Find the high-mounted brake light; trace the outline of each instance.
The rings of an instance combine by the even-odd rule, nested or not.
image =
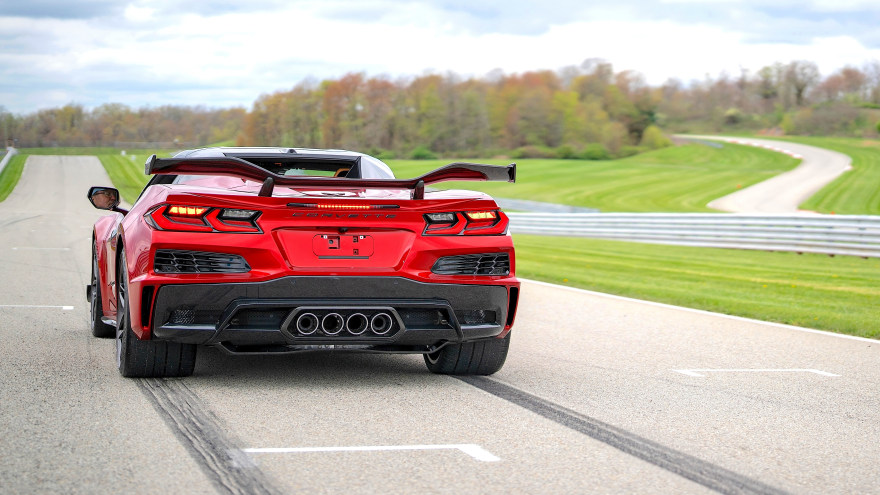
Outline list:
[[[347,204],[317,204],[315,208],[322,209],[335,209],[358,210],[366,210],[372,207],[369,205]]]
[[[340,203],[288,203],[287,206],[293,208],[325,209],[344,210],[358,210],[381,209],[398,209],[400,205],[392,204],[362,204]]]

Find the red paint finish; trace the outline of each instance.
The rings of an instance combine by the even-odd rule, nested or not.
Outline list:
[[[95,248],[100,269],[104,314],[112,319],[116,317],[115,265],[124,249],[129,281],[129,303],[132,328],[139,339],[151,338],[151,321],[141,321],[142,287],[149,286],[159,289],[163,284],[260,282],[293,275],[402,277],[422,282],[505,286],[518,292],[512,239],[506,232],[507,218],[488,195],[466,191],[427,191],[423,199],[412,199],[412,191],[398,187],[411,181],[394,180],[392,188],[382,188],[380,179],[356,181],[324,177],[315,188],[309,179],[276,186],[272,197],[256,196],[261,186],[259,174],[243,164],[217,172],[227,176],[205,175],[205,167],[220,166],[222,161],[181,162],[166,170],[200,175],[181,184],[149,184],[126,216],[117,213],[100,218],[95,225]],[[157,250],[179,250],[234,254],[243,257],[251,269],[245,273],[155,273],[153,262]],[[510,254],[510,276],[438,275],[430,270],[439,257],[489,253]],[[453,166],[422,176],[432,182],[455,179],[485,180],[485,173]],[[456,220],[451,225],[429,228],[426,213],[454,212]],[[259,211],[253,222],[222,219],[223,209]],[[465,212],[494,212],[494,218],[469,219]],[[172,215],[173,206],[189,207],[193,215]],[[508,321],[512,323],[516,307],[513,303]],[[509,324],[501,336],[510,332]]]

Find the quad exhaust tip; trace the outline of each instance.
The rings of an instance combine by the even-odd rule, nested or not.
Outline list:
[[[378,335],[383,335],[387,333],[391,330],[393,323],[391,316],[387,313],[381,312],[383,313],[378,313],[372,317],[370,324],[371,331]]]
[[[329,313],[322,319],[321,324],[322,331],[328,335],[335,335],[341,332],[345,327],[345,321],[341,315],[337,313]]]
[[[353,313],[346,320],[346,330],[353,335],[361,335],[369,328],[369,320],[364,314],[358,313]]]
[[[389,313],[384,311],[373,314],[356,312],[346,316],[336,312],[331,312],[326,314],[307,312],[301,313],[296,317],[295,326],[297,333],[302,336],[311,336],[320,330],[324,335],[335,336],[344,331],[353,336],[361,336],[369,330],[374,335],[383,336],[389,334],[394,326],[394,319]]]
[[[316,315],[309,313],[304,313],[297,318],[296,323],[296,327],[298,332],[303,335],[310,335],[316,332],[319,326],[319,321]]]

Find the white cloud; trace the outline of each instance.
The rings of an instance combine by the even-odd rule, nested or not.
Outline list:
[[[127,20],[137,22],[146,22],[152,20],[155,13],[155,9],[148,7],[143,7],[132,4],[129,4],[125,9],[123,15]]]
[[[142,2],[128,4],[121,16],[68,19],[0,17],[0,55],[5,63],[0,69],[1,104],[14,111],[25,112],[75,101],[92,107],[105,102],[121,102],[135,106],[169,104],[250,105],[259,94],[289,88],[308,77],[334,78],[352,70],[394,76],[416,75],[428,70],[480,76],[497,67],[509,73],[576,65],[586,58],[600,57],[611,61],[617,70],[630,69],[644,73],[649,83],[658,84],[673,76],[687,82],[724,71],[737,75],[741,67],[754,71],[765,65],[797,59],[814,60],[826,74],[846,64],[859,65],[880,55],[849,32],[799,37],[799,42],[754,42],[754,34],[708,19],[697,21],[664,19],[629,19],[594,11],[587,15],[549,22],[536,31],[462,29],[461,11],[450,12],[430,3],[387,4],[382,1],[358,5],[365,11],[349,11],[346,16],[329,15],[327,3],[305,3],[238,13],[217,9],[217,13],[169,15],[159,4]],[[732,9],[727,16],[747,16],[749,12]],[[724,0],[673,0],[715,4]]]
[[[843,12],[868,11],[875,11],[879,8],[876,0],[811,0],[808,5],[818,11],[827,12]]]

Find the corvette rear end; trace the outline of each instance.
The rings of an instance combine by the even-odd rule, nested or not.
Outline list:
[[[182,376],[192,373],[197,345],[215,345],[231,353],[288,353],[326,349],[424,354],[427,367],[437,373],[491,374],[503,366],[517,305],[519,284],[514,275],[514,251],[505,216],[489,196],[467,191],[425,191],[426,185],[445,180],[515,180],[515,166],[501,167],[473,164],[453,164],[415,179],[396,180],[384,164],[366,155],[340,151],[243,148],[198,150],[163,160],[152,157],[147,163],[147,173],[155,175],[131,210],[106,217],[95,224],[95,275],[88,295],[93,301],[93,328],[117,337],[117,363],[124,376]]]

